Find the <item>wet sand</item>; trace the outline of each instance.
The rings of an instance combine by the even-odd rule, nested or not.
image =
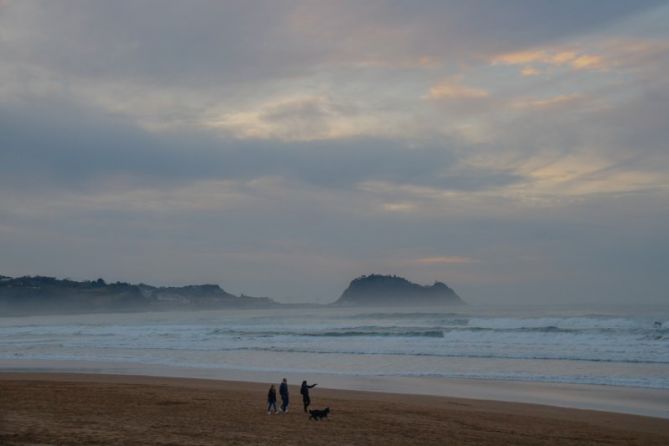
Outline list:
[[[423,376],[360,376],[313,372],[306,376],[310,381],[319,382],[323,387],[345,390],[436,396],[482,400],[491,400],[631,414],[669,419],[669,389],[664,389],[542,382],[484,380]],[[304,373],[249,370],[182,367],[148,364],[94,361],[22,360],[0,360],[0,373],[46,373],[126,375],[254,382],[262,383],[275,381],[280,372],[292,383],[301,382],[305,377]]]
[[[115,375],[0,373],[0,445],[52,444],[56,445],[139,444],[180,445],[258,445],[262,444],[301,445],[411,445],[539,445],[599,444],[612,445],[669,445],[669,419],[527,404],[430,396],[324,389],[317,387],[312,390],[312,408],[330,407],[332,411],[329,421],[311,422],[302,410],[299,389],[291,385],[291,405],[288,414],[268,416],[265,411],[265,400],[269,384],[231,381]]]

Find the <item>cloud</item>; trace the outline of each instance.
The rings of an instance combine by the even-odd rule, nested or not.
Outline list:
[[[535,76],[541,74],[541,71],[540,71],[534,67],[530,66],[526,66],[522,68],[521,73],[524,76]]]
[[[524,76],[534,76],[551,69],[561,68],[574,72],[601,71],[637,72],[663,64],[661,60],[666,59],[669,48],[669,43],[664,39],[651,38],[617,37],[590,38],[588,42],[573,46],[552,46],[495,55],[490,61],[492,66],[505,65],[522,67],[520,72]]]
[[[10,2],[3,13],[2,21],[6,40],[21,59],[47,66],[54,72],[65,72],[78,77],[95,77],[105,79],[134,79],[150,83],[158,81],[175,85],[197,82],[201,85],[214,85],[222,80],[233,82],[257,80],[269,77],[295,76],[309,63],[319,57],[317,49],[303,44],[284,25],[287,5],[271,1],[260,2],[253,7],[244,7],[243,2],[227,2],[195,1],[188,6],[176,1],[115,2],[95,4],[76,0],[67,4],[31,2]]]
[[[536,74],[536,69],[526,66],[529,64],[541,64],[551,66],[567,67],[573,70],[602,70],[607,68],[607,64],[601,55],[590,54],[584,53],[579,50],[563,49],[541,49],[501,54],[492,58],[491,63],[494,65],[521,65],[525,66],[521,72],[524,76]]]
[[[564,156],[552,162],[533,167],[530,161],[526,167],[528,176],[533,179],[531,186],[539,194],[555,194],[558,190],[560,195],[565,196],[581,197],[596,194],[619,194],[639,192],[650,190],[661,190],[669,188],[669,179],[664,172],[637,171],[618,163],[588,155],[582,154]]]
[[[497,198],[502,207],[512,203],[516,206],[545,205],[563,200],[605,193],[623,193],[662,188],[667,174],[658,162],[631,167],[623,147],[618,157],[591,151],[560,153],[551,152],[517,153],[518,157],[502,162],[494,146],[474,148],[456,140],[432,146],[410,147],[403,142],[381,139],[349,138],[333,141],[278,142],[253,139],[242,141],[204,133],[166,136],[147,132],[120,118],[62,102],[46,103],[40,101],[31,106],[0,108],[2,185],[21,196],[32,190],[75,190],[84,188],[96,191],[89,201],[78,202],[82,206],[119,210],[141,208],[176,211],[218,209],[243,205],[246,200],[254,200],[251,185],[263,178],[285,178],[315,186],[323,193],[330,188],[347,194],[364,191],[373,212],[421,215],[453,211],[478,213]],[[657,138],[659,151],[664,132],[662,124],[640,116],[662,116],[657,109],[632,109],[622,106],[618,115],[610,111],[591,112],[587,120],[598,125],[581,136],[622,133],[617,143],[624,141],[625,126],[613,126],[611,130],[600,130],[613,119],[630,120],[630,109],[645,123],[647,137]],[[545,99],[531,99],[523,106],[550,110],[559,134],[574,134],[559,119],[559,107],[570,107],[579,96],[568,96]],[[527,134],[518,149],[532,149],[532,140],[546,129],[539,124]],[[302,110],[297,107],[269,109],[283,119],[284,114]],[[524,133],[516,130],[514,136],[518,142]],[[33,125],[41,125],[39,134],[32,131]],[[128,184],[126,189],[119,189],[118,184]]]
[[[440,184],[459,189],[475,189],[497,181],[510,181],[514,179],[491,176],[480,178],[476,172],[448,172],[455,161],[454,154],[462,142],[444,139],[415,145],[402,140],[350,136],[332,140],[324,139],[299,141],[253,138],[241,140],[202,130],[174,133],[153,133],[135,125],[126,118],[65,101],[45,101],[35,98],[18,105],[0,107],[0,161],[1,183],[8,187],[36,190],[43,188],[76,188],[89,187],[115,177],[121,177],[139,186],[146,183],[160,184],[207,180],[250,179],[276,176],[287,177],[326,187],[351,188],[358,182],[374,179],[415,182],[421,184]],[[296,108],[269,108],[283,122],[286,113],[292,116]],[[34,126],[39,126],[40,132],[34,132]]]
[[[463,85],[458,80],[445,80],[430,88],[427,98],[432,99],[477,99],[489,97],[489,92],[484,89],[480,88]]]
[[[81,1],[44,3],[27,0],[6,3],[0,20],[4,33],[0,48],[4,60],[20,65],[32,74],[44,69],[56,83],[64,76],[77,80],[94,79],[99,82],[120,81],[148,88],[158,84],[175,88],[193,87],[224,90],[312,76],[326,68],[333,69],[341,65],[354,66],[365,60],[389,61],[387,67],[398,61],[403,70],[407,65],[401,61],[411,60],[422,66],[429,59],[431,65],[457,58],[469,58],[468,54],[492,55],[535,46],[608,25],[663,4],[658,0],[632,2],[613,0],[596,6],[573,0],[556,3],[516,0],[502,6],[489,0],[471,3],[427,1],[410,7],[392,2],[371,3],[345,2],[262,1],[251,7],[243,1],[217,2],[199,0],[185,4],[175,1],[126,1],[95,3]]]
[[[560,2],[545,2],[522,0],[511,1],[502,6],[493,1],[484,0],[477,2],[459,2],[425,1],[410,6],[392,2],[373,2],[368,4],[350,1],[331,3],[302,2],[291,13],[293,26],[309,41],[334,43],[327,45],[329,58],[339,63],[367,60],[383,61],[385,66],[393,66],[393,62],[399,62],[400,67],[406,66],[404,60],[415,60],[426,54],[446,65],[454,58],[470,60],[472,54],[485,57],[522,48],[529,48],[598,29],[663,4],[661,0],[656,0],[632,3],[616,0],[595,6],[572,0]]]
[[[437,256],[435,257],[429,257],[419,258],[412,261],[422,265],[450,265],[469,264],[475,262],[473,258],[458,256]]]
[[[529,0],[420,3],[275,1],[250,4],[243,2],[32,2],[5,2],[0,15],[0,222],[0,272],[32,274],[41,273],[165,282],[213,281],[252,294],[282,295],[320,293],[323,300],[331,299],[357,274],[374,271],[407,272],[425,280],[461,280],[466,294],[492,302],[499,297],[529,301],[559,297],[566,282],[579,292],[624,297],[634,283],[635,292],[663,298],[666,257],[667,247],[667,103],[668,37],[662,26],[669,11],[658,2],[609,1],[595,5],[583,1],[543,2]],[[293,277],[310,276],[298,290]],[[585,277],[585,270],[605,279]]]
[[[381,207],[383,211],[391,213],[411,213],[417,211],[418,207],[414,203],[406,202],[390,202],[386,203],[383,203]]]
[[[287,141],[303,141],[348,138],[374,132],[374,123],[365,120],[355,107],[334,103],[330,98],[317,96],[286,98],[262,103],[253,110],[225,113],[221,116],[213,118],[204,125],[211,128],[222,130],[238,138],[251,139],[277,139]]]
[[[526,108],[543,109],[561,107],[572,107],[580,103],[586,102],[590,99],[581,94],[572,93],[574,94],[569,94],[561,95],[545,98],[527,98],[514,101],[512,106],[520,108]]]

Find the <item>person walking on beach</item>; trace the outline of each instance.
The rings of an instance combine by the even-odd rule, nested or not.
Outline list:
[[[305,379],[302,383],[300,391],[301,395],[302,395],[304,407],[305,414],[308,410],[308,406],[311,404],[310,403],[309,389],[314,387],[318,384],[308,385],[306,380]]]
[[[288,409],[289,401],[289,396],[287,382],[286,378],[283,378],[281,385],[280,383],[279,392],[282,400],[281,409],[282,413],[287,413]]]
[[[272,384],[269,390],[267,398],[268,405],[267,410],[268,415],[270,415],[273,411],[273,413],[277,413],[276,401],[277,399],[276,394],[276,390],[275,385]]]

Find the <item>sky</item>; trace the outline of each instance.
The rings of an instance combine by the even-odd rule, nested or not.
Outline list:
[[[217,283],[231,293],[273,297],[285,302],[333,302],[355,276],[372,273],[397,274],[424,285],[443,280],[469,302],[479,304],[653,304],[669,302],[669,2],[652,0],[358,1],[154,1],[0,0],[0,275],[37,275],[167,285]]]

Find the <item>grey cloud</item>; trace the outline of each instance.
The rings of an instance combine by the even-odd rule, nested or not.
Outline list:
[[[380,180],[431,186],[457,190],[477,190],[515,182],[520,179],[512,173],[457,168],[458,159],[453,151],[463,143],[448,140],[417,148],[409,148],[401,141],[365,138],[300,142],[288,142],[225,139],[205,132],[154,134],[140,129],[124,118],[62,101],[37,100],[20,106],[0,107],[0,170],[4,183],[20,184],[23,188],[48,187],[79,187],[115,175],[128,175],[143,180],[169,183],[211,179],[250,179],[270,176],[283,177],[316,185],[350,190],[357,183],[370,180]]]
[[[239,2],[142,0],[138,1],[88,2],[84,1],[50,2],[21,1],[8,3],[0,12],[0,19],[6,38],[0,41],[0,53],[4,59],[84,78],[123,79],[146,84],[156,82],[197,86],[228,86],[256,80],[304,76],[321,68],[322,64],[351,56],[357,58],[385,54],[416,57],[426,54],[446,57],[471,53],[478,55],[523,48],[596,28],[664,3],[658,0],[632,2],[620,0],[594,3],[574,0],[556,2],[523,0],[502,3],[492,1],[444,2],[438,1],[404,2],[345,3],[284,1]]]
[[[283,26],[286,11],[292,2],[231,2],[195,1],[186,3],[177,1],[146,1],[90,2],[76,0],[65,2],[20,2],[9,4],[0,18],[9,38],[4,46],[6,52],[19,60],[57,69],[76,76],[110,78],[122,77],[131,80],[156,81],[175,83],[194,82],[210,84],[231,83],[271,76],[295,75],[317,57],[317,51],[302,43]]]
[[[632,168],[666,174],[666,82],[628,85],[633,96],[608,108],[582,106],[501,116],[493,130],[503,128],[489,145],[476,145],[450,137],[411,145],[399,139],[367,138],[294,142],[225,138],[202,129],[146,131],[125,116],[103,112],[98,106],[77,103],[81,78],[91,90],[112,85],[121,93],[128,84],[166,92],[179,85],[213,98],[189,109],[230,101],[226,113],[260,100],[246,97],[249,90],[310,90],[313,73],[323,71],[337,79],[336,86],[359,79],[346,63],[377,55],[388,57],[434,55],[458,62],[498,51],[515,50],[592,31],[666,2],[653,2],[510,1],[506,2],[266,2],[5,2],[0,8],[0,74],[34,95],[3,95],[8,87],[0,86],[0,274],[45,274],[167,283],[219,282],[235,291],[332,299],[352,275],[383,270],[420,256],[467,256],[478,260],[472,264],[415,272],[415,281],[447,280],[470,301],[493,302],[501,298],[526,302],[587,299],[624,301],[631,293],[646,301],[666,301],[667,239],[667,189],[611,195],[540,208],[518,206],[494,195],[461,212],[446,198],[434,212],[364,212],[375,205],[355,184],[367,181],[428,186],[436,190],[483,191],[526,182],[513,168],[545,150],[557,156],[594,149],[611,158],[611,169]],[[239,208],[180,209],[168,215],[142,208],[94,206],[110,177],[122,177],[121,200],[146,186],[152,191],[177,189],[202,180],[280,178],[290,185]],[[308,103],[266,111],[260,118],[276,123],[310,116],[327,117],[330,109]],[[490,156],[486,165],[511,167],[474,168],[465,162],[479,154]],[[294,280],[304,270],[317,277],[296,291]],[[302,76],[310,81],[285,89],[280,79]],[[391,187],[372,199],[405,199]],[[42,91],[29,89],[34,75],[50,82]],[[72,205],[53,211],[62,195],[72,198]],[[6,203],[37,207],[39,212],[21,212]],[[422,188],[413,188],[405,197],[421,199]],[[426,207],[438,201],[425,196]],[[437,125],[451,116],[436,116]],[[378,76],[398,77],[392,70]],[[369,83],[379,79],[367,72]]]
[[[0,267],[6,274],[45,273],[84,278],[101,276],[116,279],[182,284],[197,281],[217,281],[234,291],[277,296],[295,296],[305,300],[332,301],[351,277],[362,272],[397,272],[421,281],[446,280],[471,302],[561,303],[626,302],[632,293],[636,302],[661,302],[665,295],[657,283],[663,283],[668,258],[666,231],[659,223],[668,217],[665,210],[655,208],[659,201],[634,198],[602,200],[593,205],[561,210],[518,211],[504,218],[433,216],[373,216],[351,212],[338,212],[325,202],[314,208],[315,202],[298,196],[249,212],[232,211],[184,213],[164,218],[145,212],[93,212],[84,208],[65,215],[54,214],[47,220],[7,217],[2,222],[18,227],[14,235],[0,238]],[[466,255],[479,260],[470,265],[414,270],[396,270],[398,262],[426,255]],[[296,285],[287,278],[300,277],[307,272],[315,276]]]
[[[595,3],[572,0],[556,2],[524,0],[515,0],[501,3],[493,0],[435,1],[339,2],[335,5],[307,2],[303,4],[301,13],[308,18],[310,36],[326,38],[337,43],[336,48],[344,54],[366,56],[371,59],[405,55],[417,58],[423,55],[440,57],[449,63],[449,58],[466,56],[471,60],[501,52],[520,50],[576,35],[591,32],[635,14],[666,4],[664,0],[629,2],[622,0]]]
[[[613,108],[594,114],[592,121],[593,125],[600,130],[598,134],[589,136],[604,139],[606,144],[614,150],[623,151],[635,156],[637,163],[643,163],[645,156],[650,155],[651,161],[662,157],[669,162],[669,155],[667,144],[669,140],[669,129],[666,124],[666,119],[669,115],[669,82],[664,81],[657,85],[649,86],[641,85],[642,93],[622,106]],[[669,163],[665,166],[669,167]]]

